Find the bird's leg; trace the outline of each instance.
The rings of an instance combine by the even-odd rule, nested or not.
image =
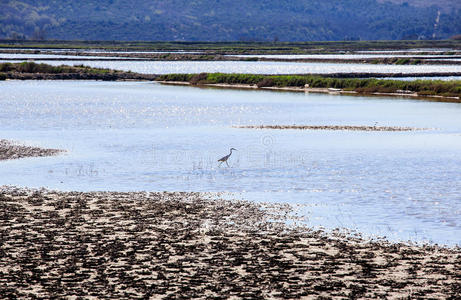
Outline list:
[[[221,167],[222,161],[221,161],[218,166],[219,167]]]
[[[228,160],[225,161],[227,166],[229,167],[229,165],[227,161]]]

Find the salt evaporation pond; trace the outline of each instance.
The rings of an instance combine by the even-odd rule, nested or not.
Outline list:
[[[298,55],[292,54],[263,54],[259,55],[258,54],[254,55],[227,55],[232,56],[246,58],[261,58],[284,59],[346,59],[359,59],[382,58],[418,58],[422,59],[427,58],[431,58],[450,59],[453,57],[449,55],[424,55],[414,54],[416,55],[398,54],[302,54]]]
[[[35,63],[44,63],[52,65],[79,65],[83,64],[91,67],[106,68],[148,74],[192,73],[210,72],[264,74],[304,74],[309,73],[316,74],[339,73],[402,73],[406,74],[415,73],[444,73],[461,72],[461,65],[385,65],[363,64],[337,63],[308,63],[286,62],[256,62],[234,61],[126,61],[44,61],[36,60]],[[3,60],[2,62],[7,62],[7,60]]]
[[[457,49],[449,48],[419,48],[415,49],[411,49],[393,50],[372,50],[354,51],[357,53],[364,53],[368,54],[385,53],[396,54],[415,53],[425,53],[429,52],[440,53],[450,52],[457,53],[461,53],[461,51]]]
[[[379,79],[388,80],[399,80],[406,81],[425,80],[439,80],[446,81],[461,80],[461,77],[459,76],[446,76],[442,77],[434,76],[432,77],[387,77],[381,78]]]
[[[355,229],[367,235],[387,236],[391,240],[428,241],[452,245],[461,244],[461,121],[461,104],[432,102],[399,98],[338,96],[334,95],[167,86],[146,82],[45,81],[0,81],[0,137],[38,146],[67,149],[66,154],[55,157],[21,159],[0,162],[0,184],[63,190],[172,191],[232,192],[230,196],[255,201],[287,202],[298,206],[300,214],[306,217],[308,226],[331,228],[339,227]],[[271,130],[238,129],[231,126],[261,124],[404,126],[433,129],[428,131],[384,132]],[[216,160],[227,153],[230,147],[238,148],[229,161],[231,167],[218,167]]]
[[[11,53],[1,53],[0,51],[0,58],[3,59],[34,59],[34,60],[46,58],[53,59],[71,59],[76,60],[85,58],[86,59],[98,59],[102,60],[107,59],[124,59],[123,57],[115,57],[93,56],[83,56],[75,55],[53,54],[39,54]]]

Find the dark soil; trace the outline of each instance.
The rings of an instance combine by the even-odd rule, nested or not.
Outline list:
[[[42,148],[26,146],[17,144],[10,141],[4,140],[0,140],[0,160],[17,159],[27,157],[39,157],[56,155],[64,151],[63,150],[53,149],[42,149]]]
[[[305,229],[289,229],[282,223],[269,221],[288,212],[288,208],[281,206],[264,207],[243,201],[226,201],[198,193],[122,193],[100,192],[88,193],[72,192],[34,191],[5,187],[0,192],[0,294],[4,298],[91,298],[182,298],[220,299],[231,297],[253,299],[269,298],[294,299],[306,296],[313,299],[338,298],[406,298],[459,299],[461,295],[461,250],[429,246],[417,246],[366,241]]]

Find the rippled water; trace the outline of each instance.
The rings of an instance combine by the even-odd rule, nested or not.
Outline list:
[[[451,244],[461,244],[461,155],[461,104],[429,102],[396,98],[336,96],[332,95],[164,86],[155,83],[119,82],[32,81],[0,81],[0,137],[24,142],[31,145],[67,149],[67,153],[58,157],[32,158],[0,162],[0,185],[4,184],[65,190],[101,190],[198,191],[233,192],[235,197],[256,201],[288,202],[299,206],[299,213],[307,218],[307,224],[314,226],[353,228],[366,234],[386,236],[392,240],[430,241]],[[237,129],[231,126],[250,124],[296,124],[408,126],[433,129],[425,131],[401,132],[375,132],[268,130]],[[218,167],[217,159],[227,154],[230,146],[238,149],[229,160],[230,167]]]
[[[411,55],[395,54],[321,54],[299,55],[288,54],[284,55],[277,55],[273,54],[269,55],[265,55],[229,55],[231,56],[252,58],[251,57],[271,58],[286,59],[357,59],[380,58],[390,58],[394,57],[399,58],[406,58],[410,57],[419,58],[441,58],[441,59],[445,58],[447,59],[453,57],[449,55],[421,55],[415,54]]]
[[[0,58],[3,59],[13,59],[11,58],[20,59],[34,59],[49,58],[58,59],[62,58],[69,59],[83,59],[81,58],[90,59],[102,59],[100,60],[109,59],[114,59],[114,57],[92,56],[81,56],[75,55],[53,54],[34,54],[14,53],[16,54],[8,53],[1,53],[0,51]],[[117,59],[124,59],[121,57],[117,57]]]
[[[457,49],[447,48],[418,48],[416,49],[395,50],[376,50],[358,51],[355,52],[359,53],[389,53],[393,54],[408,53],[415,53],[438,52],[442,53],[445,52],[454,52],[458,53],[461,52],[461,51]]]
[[[232,61],[141,61],[45,61],[37,60],[36,63],[45,63],[53,65],[77,65],[82,64],[93,67],[106,68],[128,71],[147,74],[191,73],[212,72],[237,73],[264,74],[302,74],[311,73],[315,74],[338,73],[364,73],[368,72],[375,73],[422,73],[445,72],[461,72],[461,65],[384,65],[362,64],[334,63],[307,63],[285,62],[254,62]]]
[[[448,76],[440,77],[435,76],[431,77],[387,77],[381,78],[379,79],[388,80],[401,80],[406,81],[425,80],[440,80],[444,81],[461,80],[461,76]]]
[[[448,59],[440,59],[443,61],[459,61],[457,62],[461,61],[461,58],[450,58]]]
[[[33,48],[9,48],[3,50],[13,50],[24,51],[22,50],[31,51],[38,51],[58,53],[67,52],[91,53],[144,53],[148,54],[169,53],[192,54],[199,54],[204,52],[192,51],[183,51],[179,50],[173,51],[111,51],[100,49],[73,49],[67,48],[69,49],[63,48],[58,49],[50,48],[49,49],[41,48],[40,50]],[[1,48],[0,50],[0,54],[4,54]],[[43,55],[48,55],[47,53]]]

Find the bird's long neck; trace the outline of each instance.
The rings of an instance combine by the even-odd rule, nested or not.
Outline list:
[[[234,149],[230,149],[230,154],[228,155],[231,155],[233,150]]]

